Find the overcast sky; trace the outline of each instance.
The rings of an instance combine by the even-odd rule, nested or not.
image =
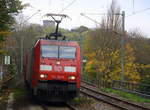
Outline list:
[[[92,28],[96,27],[96,25],[95,23],[80,15],[80,13],[106,13],[108,8],[109,7],[112,0],[20,0],[24,3],[30,3],[31,7],[28,8],[23,10],[23,14],[27,17],[29,17],[33,15],[33,14],[37,12],[37,10],[41,10],[41,12],[32,17],[29,21],[31,23],[37,23],[42,24],[42,20],[48,18],[44,18],[43,15],[47,13],[60,13],[64,8],[64,10],[62,13],[66,14],[72,18],[72,20],[68,19],[63,20],[62,24],[60,25],[61,27],[69,29],[81,26],[82,25]],[[119,5],[120,5],[121,9],[121,11],[125,11],[126,14],[125,25],[126,30],[133,30],[136,28],[140,29],[143,33],[149,37],[150,37],[150,8],[150,0],[116,0]],[[102,17],[102,15],[88,15],[88,14],[86,15],[100,22]],[[135,13],[134,15],[133,16],[134,11]],[[67,5],[72,4],[69,6]],[[134,1],[134,6],[133,4]],[[135,12],[140,12],[138,13]]]

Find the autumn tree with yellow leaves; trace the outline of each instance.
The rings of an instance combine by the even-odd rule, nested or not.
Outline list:
[[[96,77],[100,80],[107,81],[105,82],[110,82],[113,80],[120,80],[121,69],[120,56],[120,46],[117,47],[119,48],[113,47],[112,47],[110,39],[109,38],[110,43],[109,41],[106,46],[103,46],[95,44],[95,45],[93,44],[95,36],[88,36],[86,37],[85,50],[85,56],[87,57],[88,61],[85,68],[87,74],[91,77],[96,79]],[[125,74],[124,76],[126,81],[138,82],[140,80],[140,76],[137,70],[139,64],[135,63],[135,58],[134,51],[130,44],[128,42],[125,46]],[[103,43],[102,39],[98,41]],[[91,33],[93,33],[92,31]],[[101,37],[100,35],[99,37]],[[98,42],[97,40],[96,42]]]
[[[116,4],[117,3],[113,1],[110,7],[110,9],[108,9],[108,16],[104,19],[109,19],[107,20],[102,20],[102,24],[101,27],[91,31],[92,32],[89,32],[84,43],[85,43],[84,47],[85,51],[84,53],[88,61],[85,68],[85,74],[86,74],[91,77],[97,79],[107,82],[111,82],[114,80],[120,80],[121,70],[121,57],[120,52],[121,48],[120,44],[121,38],[122,37],[120,34],[117,34],[113,31],[117,31],[119,33],[121,32],[120,24],[121,24],[120,18],[119,16],[115,17],[114,13],[119,13],[120,11]],[[125,56],[124,61],[125,59],[125,66],[124,64],[125,69],[124,76],[125,81],[139,82],[140,80],[140,76],[138,70],[138,68],[139,64],[135,62],[137,60],[136,59],[133,47],[131,46],[129,42],[128,41],[125,45]],[[110,22],[105,22],[108,21]]]

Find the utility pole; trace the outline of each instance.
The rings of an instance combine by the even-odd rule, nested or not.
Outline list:
[[[23,44],[24,38],[25,37],[21,36],[21,49],[20,47],[21,51],[21,59],[20,57],[21,61],[20,59],[21,63],[20,61],[21,64],[20,73],[24,72],[23,71],[23,47],[24,49]]]
[[[125,43],[124,39],[125,35],[125,11],[122,11],[122,15],[121,13],[122,17],[122,30],[121,43],[121,74],[120,79],[121,77],[121,82],[125,81],[124,80],[124,70],[125,60],[124,56],[125,58]]]
[[[125,43],[124,39],[125,35],[125,11],[122,11],[122,13],[116,13],[113,15],[118,15],[122,17],[122,30],[121,34],[119,33],[116,34],[122,35],[121,36],[121,40],[120,44],[121,43],[120,53],[121,59],[120,57],[121,65],[121,69],[120,78],[121,82],[125,81],[124,80],[124,75],[125,71],[124,73],[125,58]],[[94,20],[91,18],[87,16],[83,13],[79,14],[81,15],[96,23],[99,24],[101,24],[95,20]],[[98,13],[95,15],[104,15],[104,13]],[[112,30],[112,32],[117,33],[116,32]],[[120,84],[122,85],[123,83]]]

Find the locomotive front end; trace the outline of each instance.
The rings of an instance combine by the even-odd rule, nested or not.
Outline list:
[[[79,46],[75,43],[65,42],[52,42],[47,43],[43,41],[42,43],[41,41],[40,53],[40,57],[39,68],[37,85],[34,89],[34,95],[37,95],[41,99],[53,101],[63,101],[71,99],[77,96],[80,86],[80,74],[81,70],[80,57],[80,50]]]

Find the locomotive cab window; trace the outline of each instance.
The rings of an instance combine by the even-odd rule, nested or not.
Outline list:
[[[64,58],[71,59],[75,59],[76,55],[76,47],[63,46],[49,45],[42,45],[41,49],[41,53],[42,55],[40,56],[47,58]]]
[[[74,47],[60,46],[59,49],[59,58],[67,58],[74,59],[76,56],[76,48]]]
[[[58,58],[58,46],[50,45],[42,45],[41,49],[42,55],[42,57],[54,58]]]

